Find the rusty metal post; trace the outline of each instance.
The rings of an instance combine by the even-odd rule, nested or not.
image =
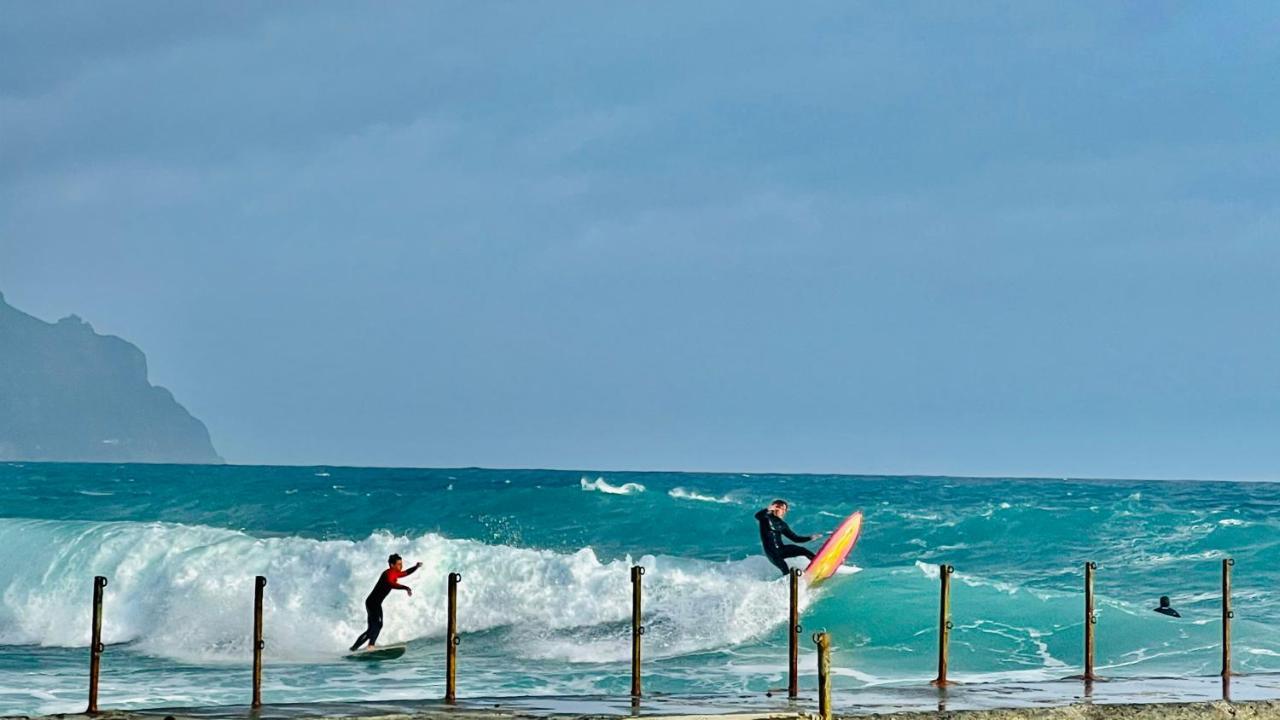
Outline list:
[[[788,698],[794,700],[798,698],[798,666],[800,634],[802,630],[799,620],[799,579],[802,573],[801,569],[793,568],[789,574],[789,667]]]
[[[265,645],[263,627],[263,609],[264,589],[268,580],[263,576],[256,576],[255,581],[253,633],[253,645],[252,708],[260,708],[262,704],[261,693],[262,679],[262,655]]]
[[[642,577],[645,572],[645,567],[636,565],[631,568],[632,597],[632,657],[631,680],[631,698],[638,698],[642,696],[641,673],[641,638],[644,633],[644,627],[642,623]]]
[[[830,667],[830,638],[828,633],[824,631],[813,634],[812,639],[817,648],[819,717],[823,720],[831,720],[832,715],[831,698]]]
[[[1094,672],[1095,658],[1095,627],[1097,620],[1095,610],[1094,587],[1094,572],[1097,567],[1096,562],[1086,562],[1084,566],[1085,578],[1085,605],[1084,628],[1084,672],[1082,678],[1086,683],[1091,682],[1097,679]]]
[[[952,623],[950,619],[950,577],[954,570],[953,566],[942,563],[939,567],[940,583],[939,637],[938,654],[938,676],[931,684],[942,687],[948,684],[947,674],[948,668],[949,633],[952,628]]]
[[[91,652],[88,707],[86,711],[89,715],[98,713],[98,697],[101,656],[105,649],[102,639],[102,627],[104,590],[108,583],[107,577],[101,576],[95,576],[93,586],[91,640],[90,648]]]
[[[462,577],[459,573],[451,572],[448,577],[446,656],[446,685],[445,702],[449,704],[456,704],[456,675],[457,659],[456,655],[457,647],[460,643],[457,627],[457,586]]]
[[[1234,617],[1231,602],[1231,569],[1235,563],[1233,558],[1225,558],[1222,562],[1222,663],[1221,676],[1225,678],[1232,676],[1231,649],[1231,622]]]

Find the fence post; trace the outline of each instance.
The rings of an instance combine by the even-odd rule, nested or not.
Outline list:
[[[1094,572],[1097,567],[1096,562],[1085,562],[1084,568],[1085,574],[1085,606],[1084,629],[1084,672],[1082,678],[1087,684],[1097,679],[1094,672],[1095,658],[1095,627],[1097,620],[1095,609],[1094,586]]]
[[[260,708],[262,704],[261,693],[262,679],[262,656],[265,645],[263,627],[263,609],[264,589],[267,583],[266,576],[256,576],[255,582],[253,631],[253,645],[252,708]]]
[[[95,576],[93,585],[92,610],[90,675],[88,704],[86,712],[90,714],[98,714],[98,697],[101,656],[105,649],[101,639],[103,611],[104,590],[109,581],[103,576]]]
[[[939,687],[947,685],[949,640],[949,633],[952,628],[952,623],[950,619],[950,577],[954,570],[953,566],[942,563],[939,567],[940,583],[939,637],[938,654],[938,677],[931,683]]]
[[[457,647],[460,643],[457,630],[457,586],[461,579],[461,574],[452,571],[448,576],[447,605],[446,665],[446,685],[445,702],[449,704],[456,704],[456,673],[457,659],[456,655]]]
[[[813,634],[812,638],[817,648],[819,717],[823,720],[831,720],[832,715],[831,700],[830,669],[830,640],[829,635],[826,631]]]
[[[802,628],[799,622],[799,579],[802,573],[801,569],[793,568],[789,574],[789,671],[788,694],[789,699],[794,700],[798,698],[798,673],[799,639]]]
[[[637,565],[631,568],[632,595],[632,650],[631,695],[634,699],[642,696],[641,673],[641,638],[644,633],[644,627],[642,623],[642,577],[645,572],[645,567]]]
[[[1225,678],[1232,676],[1231,649],[1231,622],[1234,617],[1231,601],[1231,570],[1234,564],[1234,558],[1225,558],[1222,562],[1222,663],[1221,676]]]

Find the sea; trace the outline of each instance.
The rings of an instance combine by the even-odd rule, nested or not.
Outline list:
[[[865,513],[862,535],[840,575],[801,593],[801,683],[812,689],[817,665],[810,633],[824,629],[831,638],[834,682],[838,690],[926,687],[937,674],[940,566],[951,565],[950,678],[970,685],[1053,682],[1081,673],[1084,563],[1095,561],[1097,673],[1116,679],[1212,676],[1221,670],[1222,560],[1233,558],[1233,669],[1246,673],[1280,673],[1280,485],[1273,483],[530,470],[0,463],[0,715],[81,712],[87,695],[93,577],[106,576],[100,706],[112,709],[244,705],[250,699],[254,576],[265,575],[265,703],[324,703],[431,698],[444,694],[447,575],[459,572],[459,697],[626,696],[630,686],[631,566],[644,566],[644,690],[655,695],[762,695],[786,686],[788,582],[760,555],[755,512],[776,497],[791,501],[791,527],[804,534],[830,530],[855,509]],[[405,657],[387,662],[352,662],[343,656],[365,624],[363,602],[393,552],[423,567],[386,601],[382,643],[407,642]],[[1168,595],[1180,619],[1152,611]]]

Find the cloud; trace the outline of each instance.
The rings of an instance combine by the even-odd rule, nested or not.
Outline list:
[[[1037,6],[895,7],[823,3],[801,9],[719,3],[490,8],[390,3],[375,12],[335,2],[254,7],[128,3],[107,11],[94,5],[16,6],[0,34],[0,158],[0,282],[13,301],[46,316],[75,311],[147,349],[156,376],[211,426],[230,459],[447,464],[704,465],[913,470],[924,456],[948,473],[1017,467],[1139,467],[1119,444],[1097,458],[1079,459],[1075,449],[1113,431],[1168,451],[1158,467],[1262,467],[1275,452],[1259,445],[1237,465],[1180,449],[1208,424],[1252,423],[1257,404],[1280,394],[1269,377],[1280,355],[1267,311],[1275,305],[1276,147],[1271,126],[1274,10],[1203,8],[1164,12],[1107,4],[1069,11]],[[1038,438],[1047,426],[1063,438],[1057,446]]]

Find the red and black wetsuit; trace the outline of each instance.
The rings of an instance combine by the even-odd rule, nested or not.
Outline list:
[[[408,589],[398,583],[399,579],[413,573],[417,568],[416,566],[405,570],[398,570],[390,567],[381,574],[374,588],[367,597],[365,602],[368,626],[366,631],[360,635],[351,648],[353,652],[365,643],[375,644],[383,624],[382,603],[393,589]]]

